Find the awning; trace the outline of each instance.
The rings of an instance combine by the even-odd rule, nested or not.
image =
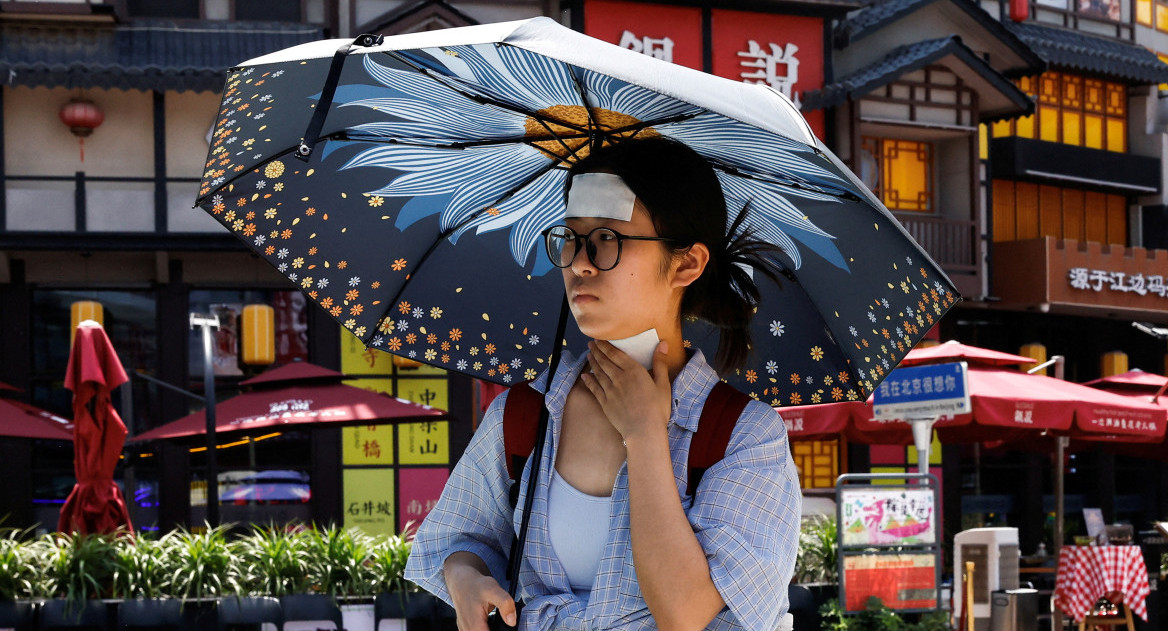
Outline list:
[[[1140,84],[1151,84],[1168,82],[1168,65],[1161,61],[1154,52],[1136,44],[1057,27],[1025,22],[1007,24],[1008,28],[1016,34],[1051,66],[1060,66],[1096,75],[1114,78]]]
[[[947,37],[922,41],[897,47],[883,58],[819,90],[807,92],[803,95],[803,109],[812,110],[837,106],[850,99],[858,99],[906,74],[931,65],[944,65],[978,93],[979,115],[983,121],[1029,114],[1033,111],[1033,102],[1027,95],[1003,75],[992,68],[964,44],[957,35]]]
[[[220,91],[224,83],[227,69],[245,60],[270,52],[325,37],[321,26],[283,23],[177,22],[166,20],[138,20],[121,26],[5,23],[0,24],[0,78],[9,86],[28,86],[187,91]]]

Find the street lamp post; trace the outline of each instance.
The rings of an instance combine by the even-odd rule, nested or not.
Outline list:
[[[212,330],[218,330],[220,325],[218,315],[207,316],[195,313],[190,313],[190,329],[200,327],[202,331],[204,358],[204,374],[206,437],[207,488],[206,492],[207,512],[207,522],[210,527],[219,525],[219,499],[217,475],[217,445],[215,405],[216,407],[213,362],[213,345]]]

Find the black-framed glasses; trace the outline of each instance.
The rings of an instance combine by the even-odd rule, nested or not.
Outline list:
[[[675,239],[664,237],[634,236],[625,235],[606,227],[598,227],[592,230],[586,235],[580,235],[568,226],[560,225],[546,229],[541,233],[545,242],[546,252],[552,264],[559,268],[569,268],[580,250],[580,243],[584,242],[588,258],[592,265],[601,272],[613,269],[620,261],[623,242],[627,240],[676,242]]]

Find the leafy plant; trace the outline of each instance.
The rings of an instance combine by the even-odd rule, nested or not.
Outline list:
[[[121,540],[115,550],[115,570],[113,576],[113,596],[123,598],[161,598],[169,595],[169,588],[176,573],[173,558],[169,553],[169,542],[155,539],[140,535],[136,540]]]
[[[795,566],[794,579],[795,583],[838,583],[837,555],[838,551],[838,529],[834,517],[820,515],[806,518],[802,523],[799,538],[799,547]]]
[[[282,527],[271,525],[264,527],[256,525],[248,535],[241,538],[236,545],[241,566],[239,574],[241,593],[253,595],[269,595],[278,597],[287,594],[307,591],[311,583],[308,577],[309,551],[305,536],[301,530],[287,530]]]
[[[42,565],[37,558],[37,549],[24,541],[29,530],[7,529],[0,536],[0,601],[12,601],[18,598],[43,592],[43,575],[36,569]]]
[[[186,529],[180,529],[167,534],[161,540],[172,560],[174,570],[170,581],[173,595],[180,598],[206,598],[227,595],[240,594],[242,590],[238,578],[239,567],[234,561],[236,555],[235,548],[227,537],[231,525],[223,525],[216,527],[207,527],[203,533],[194,533]]]
[[[306,536],[309,581],[315,591],[335,596],[367,593],[371,577],[367,562],[368,537],[355,528],[346,530],[335,526],[322,529],[313,527]]]
[[[47,579],[42,583],[54,597],[60,597],[76,602],[112,596],[113,577],[117,570],[117,548],[120,535],[51,533],[42,538],[44,544],[42,562]]]
[[[387,536],[375,539],[369,548],[369,556],[367,563],[370,574],[370,593],[415,591],[419,589],[412,583],[404,579],[404,571],[411,547],[411,542],[409,538],[401,536]]]
[[[916,622],[906,620],[900,613],[887,607],[878,597],[870,597],[866,603],[865,610],[853,615],[846,614],[838,600],[832,599],[820,607],[821,625],[822,631],[950,631],[950,627],[947,613],[940,611],[921,614]]]

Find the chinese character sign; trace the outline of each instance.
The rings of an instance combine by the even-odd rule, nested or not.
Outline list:
[[[381,425],[366,425],[347,427],[342,428],[342,465],[394,465],[394,426],[387,424]]]
[[[416,465],[420,464],[439,465],[449,464],[449,421],[428,421],[426,422],[402,424],[398,426],[399,463],[405,465]]]
[[[448,387],[448,380],[444,377],[429,379],[398,379],[398,397],[421,404],[445,410],[449,408]]]
[[[785,95],[798,107],[805,91],[822,89],[823,85],[823,39],[824,21],[820,18],[716,9],[711,11],[712,69],[714,74],[734,80],[768,85]],[[824,128],[822,111],[802,112],[816,135],[822,136]]]
[[[866,545],[914,545],[935,543],[935,537],[932,521],[934,517],[934,494],[932,490],[918,490],[898,488],[887,490],[843,490],[840,500],[842,540],[845,546]]]
[[[415,529],[434,507],[438,500],[449,476],[447,468],[406,468],[399,469],[400,492],[399,497],[399,530],[404,533],[411,529]]]
[[[368,534],[396,534],[394,469],[390,468],[345,468],[343,472],[343,511],[345,527],[358,527]]]
[[[584,4],[584,32],[591,36],[661,60],[696,69],[702,69],[702,20],[700,8],[610,0],[587,0]]]

